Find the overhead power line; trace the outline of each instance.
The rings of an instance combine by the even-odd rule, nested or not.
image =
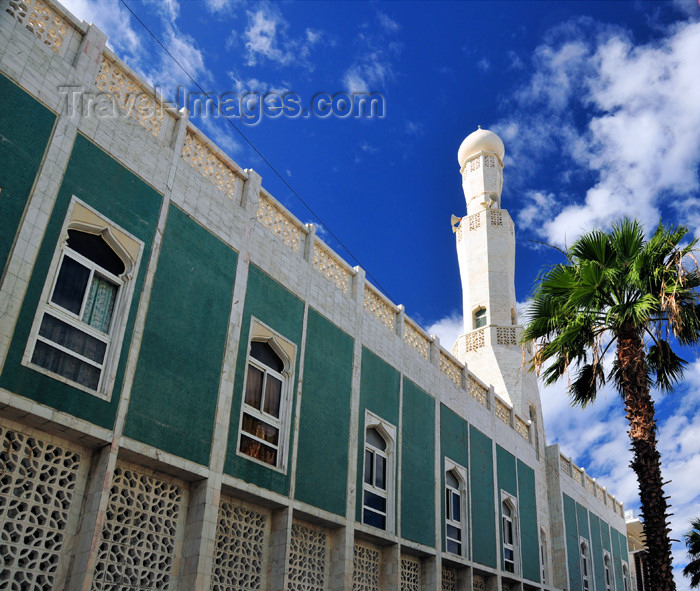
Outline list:
[[[221,109],[217,97],[204,89],[194,77],[170,51],[159,38],[134,11],[124,0],[119,1],[148,33],[169,57],[183,72],[203,95],[212,100],[218,111],[228,123],[288,189],[310,213],[357,265],[362,266],[357,258],[321,218],[290,184],[284,177],[230,118]],[[387,290],[364,268],[366,274],[383,293],[389,297]]]

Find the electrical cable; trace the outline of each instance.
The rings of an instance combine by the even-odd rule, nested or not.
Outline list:
[[[167,48],[124,0],[119,1],[141,25],[161,48],[191,81],[204,96],[213,101],[218,111],[230,125],[289,190],[331,236],[360,267],[360,262],[322,219],[306,202],[273,165],[256,147],[247,137],[221,109],[217,97],[209,92],[205,91],[199,83]],[[386,289],[365,269],[366,276],[388,297],[390,297]]]

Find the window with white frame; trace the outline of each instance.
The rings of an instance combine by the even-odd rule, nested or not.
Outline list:
[[[363,492],[363,503],[362,522],[368,525],[389,531],[393,530],[393,511],[394,469],[393,465],[395,428],[367,412],[365,424]]]
[[[42,303],[36,318],[23,362],[89,392],[105,395],[111,386],[119,342],[123,336],[125,313],[131,298],[132,278],[142,247],[141,243],[74,199],[42,296]]]
[[[475,311],[474,316],[474,329],[482,328],[482,327],[486,326],[487,321],[486,312],[486,308],[480,308]]]
[[[590,568],[588,545],[586,541],[582,540],[580,542],[580,566],[582,587],[582,591],[591,591],[591,582],[592,578]]]
[[[547,545],[546,534],[544,528],[540,528],[540,557],[541,579],[542,584],[547,584]]]
[[[624,562],[622,562],[622,571],[623,587],[623,591],[629,591],[630,587],[630,583],[629,582],[630,578],[629,575],[629,570],[628,565]]]
[[[607,551],[603,551],[603,563],[604,579],[605,591],[612,591],[613,585],[611,562],[610,554]]]
[[[248,354],[239,436],[239,451],[243,454],[269,465],[280,468],[284,466],[286,442],[288,435],[288,414],[292,360],[295,350],[293,345],[254,319],[251,324],[251,337]]]
[[[511,573],[516,573],[517,557],[517,513],[516,504],[514,498],[504,493],[505,497],[502,501],[501,509],[502,519],[502,542],[503,548],[504,570]]]
[[[466,470],[446,459],[445,484],[445,531],[446,551],[464,557],[466,549]]]

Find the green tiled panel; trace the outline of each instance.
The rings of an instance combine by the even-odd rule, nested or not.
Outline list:
[[[172,204],[169,211],[151,294],[124,432],[126,436],[203,465],[209,463],[222,363],[224,354],[237,257],[234,251]]]
[[[535,475],[534,470],[519,460],[517,464],[518,488],[518,500],[520,515],[521,548],[522,556],[522,571],[523,577],[536,582],[540,582],[539,544],[537,511],[536,504]]]
[[[610,529],[607,523],[601,520],[600,522],[601,532],[602,548],[612,553],[610,538]]]
[[[151,246],[162,200],[161,195],[83,136],[78,135],[36,261],[0,381],[0,386],[51,407],[106,428],[112,428],[121,392],[125,366],[143,281],[150,256]],[[57,247],[60,233],[72,195],[76,196],[99,212],[107,219],[120,226],[145,243],[138,274],[134,279],[134,292],[118,363],[115,382],[110,401],[106,401],[36,371],[20,365],[53,255]]]
[[[613,552],[612,550],[616,585],[618,589],[623,589],[622,565],[621,560],[621,550],[624,538],[618,531],[611,527],[610,529]]]
[[[296,354],[294,380],[290,387],[291,397],[291,410],[289,420],[289,441],[287,459],[288,467],[291,455],[291,427],[294,423],[296,393],[299,376],[300,348],[304,315],[304,304],[301,300],[256,266],[251,263],[249,270],[237,363],[225,466],[225,473],[286,496],[289,491],[289,469],[284,473],[236,453],[242,400],[243,381],[245,377],[251,317],[253,316],[297,346]]]
[[[0,277],[6,266],[11,248],[14,240],[36,177],[52,133],[56,115],[0,73],[0,93],[4,106],[0,112]]]
[[[299,500],[341,516],[345,516],[346,506],[350,409],[353,360],[353,339],[314,310],[310,309],[308,315],[305,351],[303,389],[300,418],[295,497]]]
[[[577,513],[578,527],[579,536],[587,540],[591,540],[590,539],[588,524],[588,512],[586,508],[581,505],[577,503],[576,506]]]
[[[517,488],[515,462],[515,457],[504,449],[497,445],[496,448],[497,467],[498,493],[497,498],[501,499],[501,489],[517,498]],[[501,568],[504,568],[504,560],[503,547],[501,546],[499,553],[501,564]],[[502,505],[499,501],[498,510],[499,524],[502,524]]]
[[[368,410],[396,427],[397,436],[399,436],[398,430],[399,396],[399,385],[400,373],[367,348],[362,348],[360,403],[358,427],[358,444],[357,485],[356,520],[362,522],[362,485],[364,454],[362,449],[364,438],[365,410]],[[398,466],[395,466],[394,479],[398,473]],[[394,444],[398,450],[399,441],[395,441]]]
[[[402,425],[402,468],[401,537],[432,547],[435,547],[435,489],[434,467],[435,461],[435,403],[434,399],[410,381],[404,378],[403,382]]]
[[[576,504],[571,498],[564,494],[563,497],[564,522],[565,526],[565,540],[569,573],[569,577],[570,591],[581,591],[581,579],[579,555],[579,539],[576,512]]]
[[[603,552],[601,540],[600,523],[599,518],[590,512],[590,540],[591,548],[590,552],[595,574],[595,584],[598,589],[605,589],[604,576],[604,569]]]
[[[472,539],[473,561],[496,569],[497,559],[495,522],[493,456],[492,441],[477,429],[470,425],[470,471],[471,499]]]
[[[445,459],[448,458],[466,469],[469,465],[469,427],[468,423],[444,405],[440,405],[440,430],[441,452],[442,463],[441,467],[444,472]],[[445,522],[445,500],[444,495],[441,495],[441,523]],[[445,528],[441,526],[441,532],[442,546],[444,549],[446,545],[445,534]],[[440,480],[440,485],[444,488],[444,473],[443,473]],[[469,532],[467,532],[467,539],[469,539]]]

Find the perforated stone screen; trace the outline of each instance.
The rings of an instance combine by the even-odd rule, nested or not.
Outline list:
[[[81,457],[76,452],[0,425],[0,590],[45,591],[53,588],[68,527],[71,508],[78,486]]]
[[[400,587],[401,591],[421,591],[421,586],[420,582],[421,578],[421,565],[419,559],[412,557],[401,557],[401,583]]]
[[[173,564],[176,553],[178,522],[181,518],[184,492],[182,486],[141,473],[122,465],[117,465],[115,469],[104,526],[102,532],[96,568],[92,587],[93,591],[111,591],[125,589],[132,591],[152,590],[165,591],[171,588],[170,584],[173,576]]]
[[[288,587],[289,591],[324,591],[327,577],[328,559],[328,537],[325,532],[315,528],[308,527],[298,523],[292,523],[289,563],[289,582]]]
[[[353,562],[353,591],[379,591],[380,551],[376,548],[367,544],[355,543],[354,547]]]
[[[265,575],[267,564],[266,548],[269,535],[269,516],[262,511],[259,512],[241,504],[233,499],[225,498],[219,508],[211,590],[216,591],[257,591],[265,588]]]

